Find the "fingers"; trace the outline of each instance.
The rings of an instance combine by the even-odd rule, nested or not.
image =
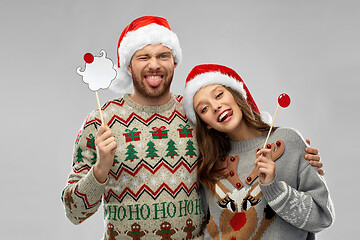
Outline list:
[[[275,162],[272,160],[262,155],[262,153],[266,153],[268,151],[258,151],[258,156],[254,163],[255,163],[255,167],[257,168],[259,179],[262,184],[268,184],[273,181],[273,180],[275,176]],[[268,150],[270,149],[265,149]]]
[[[111,129],[109,127],[102,125],[97,133],[95,138],[96,142],[100,143],[113,136],[112,133]]]
[[[108,138],[102,142],[102,146],[99,146],[103,148],[103,151],[114,151],[116,149],[117,145],[117,144],[114,137],[110,137]]]
[[[262,156],[266,156],[266,157],[270,158],[271,154],[271,149],[266,149],[262,148],[258,150],[256,154],[256,157]]]
[[[257,152],[257,157],[254,163],[258,170],[263,169],[264,169],[265,172],[263,173],[266,173],[266,169],[273,168],[274,168],[275,164],[275,162],[271,159],[266,156],[269,156],[270,154],[270,149],[262,149]]]
[[[117,147],[117,144],[115,138],[112,136],[102,141],[97,143],[98,150],[104,153],[114,153]]]
[[[320,154],[318,150],[318,149],[310,147],[306,147],[305,150],[308,154],[305,154],[305,159],[309,160],[309,164],[313,166],[318,168],[318,173],[321,175],[325,175],[325,171],[322,169],[323,165],[323,164],[320,159]],[[310,144],[310,140],[308,139],[306,139],[306,141],[309,145]]]
[[[309,161],[309,164],[316,167],[321,168],[323,167],[323,163],[320,161]]]
[[[320,161],[320,155],[317,155],[305,154],[304,158],[305,156],[305,160],[306,159],[310,161],[318,161],[316,162]]]
[[[99,150],[103,152],[112,152],[117,148],[117,144],[115,138],[112,133],[111,129],[110,129],[106,124],[101,126],[95,138],[95,143]]]
[[[264,174],[267,175],[272,173],[274,168],[275,164],[273,161],[269,162],[261,162],[261,161],[257,163],[257,167],[259,172]]]
[[[316,167],[321,168],[323,167],[323,163],[320,160],[320,156],[319,151],[315,148],[307,148],[305,149],[308,153],[311,152],[314,154],[305,154],[305,159],[309,160],[309,164]],[[320,174],[324,172],[323,171],[322,169],[321,172],[319,171]]]
[[[307,153],[317,155],[319,154],[319,152],[317,148],[310,147],[306,147],[305,150]]]

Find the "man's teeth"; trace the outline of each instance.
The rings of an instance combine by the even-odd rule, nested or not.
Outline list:
[[[152,79],[157,79],[162,77],[160,76],[147,76],[147,78]]]

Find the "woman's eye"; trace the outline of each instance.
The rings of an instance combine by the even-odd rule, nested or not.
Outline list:
[[[207,110],[207,106],[201,109],[201,113],[203,113]]]
[[[223,92],[222,92],[216,95],[216,97],[217,99],[221,97],[223,94]]]

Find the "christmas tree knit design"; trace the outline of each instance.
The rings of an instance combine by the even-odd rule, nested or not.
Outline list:
[[[135,149],[135,146],[131,144],[130,143],[127,147],[127,149],[128,149],[126,153],[125,153],[127,156],[125,160],[126,161],[130,160],[132,162],[135,160],[133,159],[138,159],[137,155],[135,154],[138,153]]]
[[[97,155],[94,151],[93,153],[93,157],[90,159],[92,160],[91,164],[94,165],[96,162],[97,158]]]
[[[193,141],[189,140],[188,139],[187,144],[186,150],[188,150],[185,155],[186,156],[190,156],[191,159],[193,156],[197,156]]]
[[[113,162],[113,165],[111,166],[115,166],[115,164],[119,163],[118,159],[117,161],[118,157],[116,154],[115,154]]]
[[[179,150],[175,147],[175,143],[171,138],[170,140],[167,144],[168,146],[166,150],[167,151],[168,151],[166,155],[167,156],[171,156],[169,157],[174,158],[174,156],[178,156],[178,153],[174,150]]]
[[[147,152],[149,153],[145,156],[148,157],[150,157],[151,159],[155,159],[153,158],[158,157],[157,153],[155,152],[159,151],[155,148],[155,144],[151,141],[150,140],[147,144],[148,147],[146,151]]]
[[[84,162],[82,152],[83,152],[81,148],[80,147],[77,149],[76,162],[81,163],[79,162]]]

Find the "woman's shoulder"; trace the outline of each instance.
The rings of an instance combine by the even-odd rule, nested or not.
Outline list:
[[[296,129],[288,127],[280,127],[275,130],[274,133],[277,137],[284,141],[291,141],[295,142],[302,143],[307,146],[308,145],[305,140],[301,133]]]

